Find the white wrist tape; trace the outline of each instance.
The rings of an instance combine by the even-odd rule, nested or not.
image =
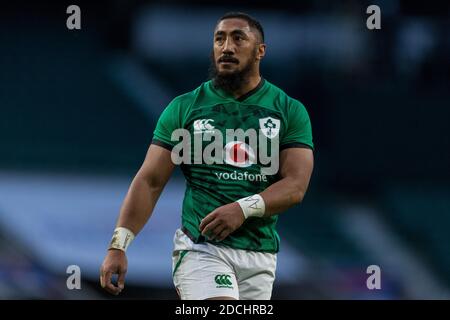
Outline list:
[[[123,227],[119,227],[114,230],[114,231],[109,248],[110,249],[118,249],[124,251],[125,253],[128,247],[134,239],[135,237],[134,233],[128,229]]]
[[[246,219],[250,217],[261,217],[264,215],[265,211],[265,204],[263,198],[258,194],[257,194],[237,200],[238,203],[241,207],[243,211],[244,215]]]

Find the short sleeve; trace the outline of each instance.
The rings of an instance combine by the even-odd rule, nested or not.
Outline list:
[[[288,117],[287,121],[288,125],[284,136],[280,144],[280,149],[283,149],[293,147],[304,147],[309,148],[313,150],[314,146],[312,136],[312,131],[310,119],[307,111],[303,104],[296,100],[292,99],[289,106],[288,113]]]
[[[172,134],[175,130],[181,128],[181,111],[180,113],[181,104],[179,99],[175,98],[164,110],[161,114],[156,126],[153,136],[152,143],[163,147],[170,150],[175,146],[176,142],[171,140]]]

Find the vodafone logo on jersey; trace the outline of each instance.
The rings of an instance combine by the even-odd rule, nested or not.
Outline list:
[[[239,141],[233,141],[226,144],[224,148],[224,159],[226,163],[238,167],[248,167],[256,163],[256,158],[254,150],[247,144],[243,142]]]

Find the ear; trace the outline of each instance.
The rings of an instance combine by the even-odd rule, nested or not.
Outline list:
[[[261,59],[265,56],[266,46],[266,45],[262,43],[258,45],[258,50],[256,58],[258,60],[263,60]]]

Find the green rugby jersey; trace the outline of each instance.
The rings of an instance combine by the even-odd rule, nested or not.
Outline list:
[[[214,88],[212,81],[203,82],[197,89],[177,97],[168,105],[161,115],[155,129],[152,143],[171,150],[180,142],[171,140],[174,130],[182,128],[188,130],[192,138],[190,147],[192,151],[195,137],[202,136],[217,130],[224,136],[223,162],[211,164],[190,162],[179,165],[187,181],[182,210],[182,221],[183,231],[196,243],[210,241],[201,235],[199,228],[200,221],[216,208],[253,194],[259,193],[280,179],[279,174],[269,175],[260,174],[263,166],[254,156],[259,152],[249,149],[248,141],[237,141],[226,144],[226,129],[253,129],[263,132],[270,144],[272,139],[277,138],[279,142],[279,151],[291,147],[305,147],[313,149],[311,126],[308,114],[304,106],[274,85],[263,79],[258,86],[252,91],[237,99],[223,90]],[[279,252],[279,237],[275,229],[278,215],[267,218],[249,217],[242,226],[220,243],[211,241],[216,244],[222,244],[233,248],[266,252]],[[203,151],[210,141],[202,141],[200,145]],[[254,153],[252,158],[255,161],[249,161],[249,153]]]

